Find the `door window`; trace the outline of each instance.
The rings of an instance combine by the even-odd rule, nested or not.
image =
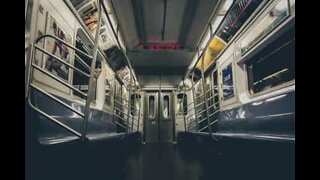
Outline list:
[[[155,116],[155,100],[154,96],[149,96],[149,108],[148,106],[149,112],[149,116],[150,118],[154,118]]]
[[[167,95],[166,94],[163,98],[163,116],[164,118],[168,118],[170,114],[169,113],[169,96]]]

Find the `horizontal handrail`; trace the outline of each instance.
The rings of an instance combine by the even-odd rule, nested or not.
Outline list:
[[[219,102],[215,103],[214,103],[208,107],[208,109],[219,104]]]
[[[126,120],[122,117],[116,114],[114,114],[115,116],[122,120],[126,123]]]
[[[116,100],[113,101],[117,103],[120,105],[125,106],[122,104],[123,103]]]
[[[206,100],[208,101],[213,98],[218,96],[218,94],[211,96]]]
[[[31,83],[30,86],[31,87],[35,89],[44,94],[50,98],[54,100],[63,106],[74,112],[79,115],[83,117],[84,117],[84,114],[81,112],[73,108],[69,105],[59,99],[48,93],[43,90],[35,85]]]
[[[86,76],[89,78],[90,76],[89,74],[84,72],[81,70],[70,64],[58,57],[54,55],[47,51],[48,50],[43,49],[37,45],[35,45],[35,48],[48,55],[49,56],[53,57],[54,58],[60,62],[68,66],[68,67],[73,69]]]
[[[215,119],[214,121],[209,124],[211,125],[217,122],[218,120],[219,119]]]
[[[210,117],[218,113],[219,112],[221,111],[219,110],[218,110],[213,113],[208,116]]]
[[[210,117],[214,115],[219,112],[221,111],[219,110],[218,110],[213,113],[208,116]]]
[[[198,124],[206,120],[208,118],[206,117],[197,122]]]
[[[52,38],[62,43],[75,51],[78,52],[83,55],[87,57],[88,58],[92,59],[94,58],[90,55],[89,55],[86,53],[78,49],[71,44],[70,44],[59,38],[55,36],[48,34],[44,34],[46,35],[41,35],[36,38],[35,43],[35,44],[39,42],[41,39],[49,37],[50,38]]]
[[[120,109],[116,107],[114,107],[115,109],[124,114],[127,115],[127,113]]]
[[[124,108],[128,109],[128,105],[127,107],[128,104],[127,103],[123,103],[116,100],[114,100],[116,103],[120,105]]]
[[[56,119],[52,117],[46,113],[42,111],[36,107],[32,104],[30,98],[28,98],[28,102],[31,108],[32,108],[39,113],[45,117],[49,119],[55,123],[69,131],[75,135],[81,138],[82,134],[81,136],[81,133],[80,133],[68,126]]]
[[[199,130],[198,131],[200,132],[206,129],[207,127],[208,129],[208,125],[205,126]]]
[[[206,111],[206,109],[204,109],[198,112],[196,113],[199,114],[200,114]]]
[[[32,67],[33,67],[45,74],[56,80],[62,84],[70,88],[70,89],[74,89],[72,90],[76,91],[86,97],[87,97],[87,94],[82,92],[82,91],[79,90],[68,83],[67,83],[60,79],[48,72],[43,69],[37,65],[33,63],[32,62]]]
[[[206,102],[204,101],[201,102],[195,106],[196,108],[200,106],[202,104]]]
[[[89,72],[91,69],[91,68],[79,55],[75,54],[76,59],[75,57],[75,59],[82,63],[82,64]]]
[[[128,109],[127,104],[123,104],[120,102],[116,100],[113,101],[120,105],[124,107],[122,108],[124,108]],[[133,106],[130,107],[130,108],[136,111],[139,111],[141,109],[137,109]]]
[[[128,128],[126,127],[121,124],[117,122],[114,123],[116,124],[126,129]]]
[[[195,99],[197,99],[203,96],[205,94],[201,94],[201,95],[195,97]]]

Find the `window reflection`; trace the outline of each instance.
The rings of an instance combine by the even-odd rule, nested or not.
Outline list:
[[[154,116],[155,118],[155,100],[154,96],[149,96],[149,109],[148,107],[149,111],[149,117],[153,118]]]
[[[163,98],[163,117],[168,118],[169,116],[169,98],[166,94]]]
[[[183,115],[186,115],[188,110],[187,103],[187,95],[185,94],[178,94],[177,97],[177,114],[181,115],[185,114]]]
[[[139,115],[140,103],[141,96],[138,94],[132,94],[131,97],[131,115],[136,116],[138,116]]]

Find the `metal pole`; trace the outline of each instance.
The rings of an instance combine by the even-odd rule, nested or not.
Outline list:
[[[193,105],[194,103],[194,108],[195,114],[194,112],[195,116],[196,126],[196,131],[198,131],[198,119],[197,114],[196,103],[195,99],[196,101],[194,87],[193,81],[194,75],[194,71],[192,74],[191,80],[192,86],[191,91],[192,89],[193,103],[194,101]]]
[[[117,85],[117,83],[115,79],[114,82],[114,87],[113,102],[113,111],[112,122],[115,122],[115,120],[114,116],[116,115],[113,115],[117,113],[116,106],[116,102],[115,104],[116,99]]]
[[[128,103],[127,101],[128,105],[128,109],[127,118],[126,126],[127,124],[126,134],[128,133],[129,129],[130,114],[131,112],[131,95],[132,91],[131,93],[132,89],[132,75],[131,71],[129,71],[130,77],[129,92]]]
[[[28,8],[31,8],[29,7],[28,6],[29,0],[26,0],[25,3],[25,18],[26,20],[26,16]],[[31,7],[32,9],[32,6]]]
[[[29,58],[27,60],[27,65],[25,75],[26,80],[25,89],[25,98],[29,97],[28,96],[29,88],[29,84],[31,76],[31,69],[32,63],[34,52],[34,47],[32,43],[30,46],[30,51]]]
[[[96,30],[94,46],[93,51],[93,59],[91,64],[90,79],[89,78],[88,94],[85,106],[84,115],[83,126],[83,130],[81,139],[84,140],[85,140],[87,131],[87,125],[90,113],[90,104],[92,100],[93,86],[94,80],[95,68],[97,57],[98,45],[100,28],[101,14],[100,4],[100,0],[98,0],[97,7],[98,15],[97,26]]]
[[[131,104],[132,102],[131,103],[130,101],[130,106],[133,111],[132,115],[132,119],[131,130],[133,131],[134,126],[134,122],[135,110],[136,110],[134,104]],[[136,95],[134,95],[134,101],[133,101],[134,103],[136,99]],[[131,97],[130,100],[132,100]],[[130,112],[131,114],[131,109]]]
[[[131,96],[130,99],[130,106],[133,111],[132,116],[132,123],[131,128],[133,132],[134,130],[134,120],[135,114],[137,111],[137,109],[135,109],[135,104],[132,104],[136,102],[137,98],[137,94],[135,92],[134,96],[134,100],[135,101],[131,102]],[[134,82],[133,84],[134,84],[135,87],[136,82],[134,78],[132,78]],[[132,71],[131,74],[133,75]],[[131,85],[132,87],[132,82]],[[131,110],[130,111],[131,113]]]
[[[203,96],[205,103],[206,113],[208,124],[209,134],[212,135],[210,123],[209,113],[208,108],[208,104],[206,94],[206,87],[204,75],[204,57],[203,55],[201,62],[201,75],[202,79],[203,91],[204,95],[203,93],[204,98]]]
[[[140,119],[141,113],[140,115],[141,111],[141,98],[142,100],[140,93],[136,96],[138,96],[139,102],[139,106],[138,119],[138,124],[137,131],[139,131],[140,123]],[[139,97],[140,95],[140,99]]]
[[[183,91],[184,93],[182,101],[183,107],[182,105],[183,109],[183,113],[184,123],[185,131],[187,131],[186,119],[185,114],[186,116],[185,111],[185,109],[188,109],[184,107],[184,99],[186,95],[186,92],[184,80],[183,81]]]

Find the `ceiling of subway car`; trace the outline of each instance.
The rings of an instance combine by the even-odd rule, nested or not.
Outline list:
[[[197,45],[209,21],[220,1],[218,0],[110,0],[112,8],[120,26],[124,41],[126,45],[128,57],[136,73],[140,84],[144,85],[151,80],[146,77],[155,75],[168,76],[172,77],[168,83],[173,85],[177,85],[181,82],[182,78],[196,51]],[[144,47],[157,46],[167,47],[178,46],[178,49],[166,49],[162,48],[153,50]]]

